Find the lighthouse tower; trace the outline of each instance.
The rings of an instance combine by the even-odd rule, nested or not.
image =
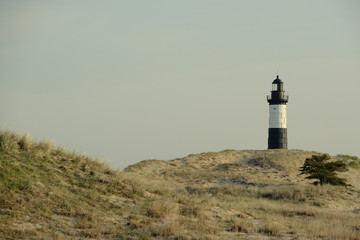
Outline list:
[[[279,79],[278,75],[272,83],[272,88],[271,95],[267,95],[267,100],[269,104],[269,118],[268,141],[268,149],[287,149],[287,129],[286,108],[286,104],[288,101],[288,96],[284,94],[283,85],[283,81]]]

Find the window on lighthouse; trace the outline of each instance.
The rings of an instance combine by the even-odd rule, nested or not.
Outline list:
[[[273,91],[277,91],[277,84],[275,83],[273,84],[272,85],[272,89]]]

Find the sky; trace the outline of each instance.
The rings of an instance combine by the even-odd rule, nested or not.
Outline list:
[[[347,154],[360,156],[360,78],[360,1],[308,0],[299,1],[279,0],[253,0],[249,1],[227,0],[193,0],[169,1],[165,0],[101,1],[89,0],[65,1],[0,1],[0,128],[13,130],[21,134],[29,133],[36,142],[45,139],[52,140],[53,144],[106,161],[109,166],[119,169],[146,159],[168,160],[202,152],[215,152],[227,149],[267,149],[269,109],[265,96],[270,94],[272,81],[279,75],[289,99],[287,106],[288,149],[312,150],[332,154]]]

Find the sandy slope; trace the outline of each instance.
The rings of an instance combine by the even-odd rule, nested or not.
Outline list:
[[[149,160],[130,166],[121,172],[110,169],[103,164],[88,157],[57,148],[45,141],[38,143],[32,142],[27,136],[21,137],[9,132],[0,132],[0,239],[360,239],[360,170],[349,166],[349,171],[341,174],[354,187],[313,186],[299,171],[306,158],[318,153],[299,150],[227,150],[216,153],[212,152],[192,155],[168,161]],[[347,165],[352,162],[346,159]]]

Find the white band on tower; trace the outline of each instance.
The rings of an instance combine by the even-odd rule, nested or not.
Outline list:
[[[286,105],[269,105],[269,128],[287,128],[286,113]]]

